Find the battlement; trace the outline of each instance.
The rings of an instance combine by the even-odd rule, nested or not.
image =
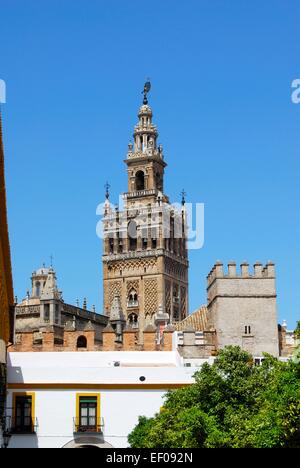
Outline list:
[[[227,273],[224,269],[223,262],[217,261],[210,272],[207,277],[207,284],[208,288],[218,279],[275,279],[275,265],[272,261],[268,261],[265,266],[260,262],[257,261],[253,266],[253,269],[250,273],[249,267],[249,263],[245,262],[241,263],[240,267],[240,271],[237,271],[237,267],[236,262],[232,261],[228,263]]]

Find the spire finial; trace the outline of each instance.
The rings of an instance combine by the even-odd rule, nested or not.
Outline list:
[[[50,265],[52,269],[53,267],[53,262],[54,258],[52,254],[50,256]]]
[[[186,202],[186,199],[185,198],[187,194],[186,193],[184,189],[183,189],[181,193],[182,200],[181,198],[182,207],[183,206],[184,206]]]
[[[148,104],[148,100],[147,95],[149,92],[151,88],[151,85],[150,80],[148,77],[147,80],[144,86],[144,91],[143,89],[142,94],[144,94],[143,104],[146,105]]]
[[[111,186],[110,185],[107,181],[104,187],[106,191],[105,196],[108,201],[110,195],[109,190]]]

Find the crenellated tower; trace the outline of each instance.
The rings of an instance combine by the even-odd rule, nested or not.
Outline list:
[[[235,261],[231,261],[225,273],[222,262],[217,262],[207,277],[208,321],[208,329],[215,329],[217,336],[217,349],[229,345],[238,346],[256,356],[262,356],[265,351],[277,357],[279,352],[276,301],[275,266],[270,260],[264,267],[259,261],[255,263],[251,273],[248,262],[242,262],[238,273]]]
[[[164,173],[167,165],[164,158],[162,145],[158,144],[158,131],[152,120],[153,115],[145,93],[143,104],[138,111],[138,123],[134,128],[133,143],[129,143],[125,161],[128,177],[128,191],[123,194],[123,209],[116,208],[109,203],[109,193],[105,204],[103,269],[104,287],[104,311],[109,316],[115,296],[119,297],[127,326],[139,330],[139,340],[142,341],[142,331],[149,325],[155,325],[155,318],[160,310],[169,315],[169,322],[181,321],[188,313],[188,263],[186,243],[186,215],[184,203],[180,206],[172,206],[164,190]]]

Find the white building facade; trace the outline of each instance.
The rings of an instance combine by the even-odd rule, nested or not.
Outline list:
[[[176,350],[171,352],[139,352],[37,353],[10,353],[8,368],[7,428],[11,434],[8,448],[84,448],[88,447],[103,448],[113,447],[117,448],[128,447],[127,437],[137,423],[140,415],[151,417],[161,409],[167,391],[191,384],[195,370],[183,366],[182,360]]]

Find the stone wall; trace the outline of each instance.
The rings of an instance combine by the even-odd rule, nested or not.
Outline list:
[[[143,344],[139,344],[139,334],[138,330],[125,330],[123,333],[123,343],[116,343],[116,335],[111,327],[107,327],[103,332],[103,345],[100,350],[107,351],[112,351],[116,350],[123,351],[172,351],[172,336],[173,332],[165,330],[163,334],[163,339],[161,344],[157,344],[157,333],[154,327],[148,327],[143,333]]]
[[[21,333],[15,345],[9,348],[9,352],[47,352],[90,351],[99,351],[102,347],[102,343],[95,339],[95,330],[73,331],[61,330],[61,334],[58,334],[57,331],[47,329],[41,333],[41,341],[40,343],[35,340],[35,333],[31,331]],[[86,347],[77,347],[79,337],[84,337],[86,340]]]

